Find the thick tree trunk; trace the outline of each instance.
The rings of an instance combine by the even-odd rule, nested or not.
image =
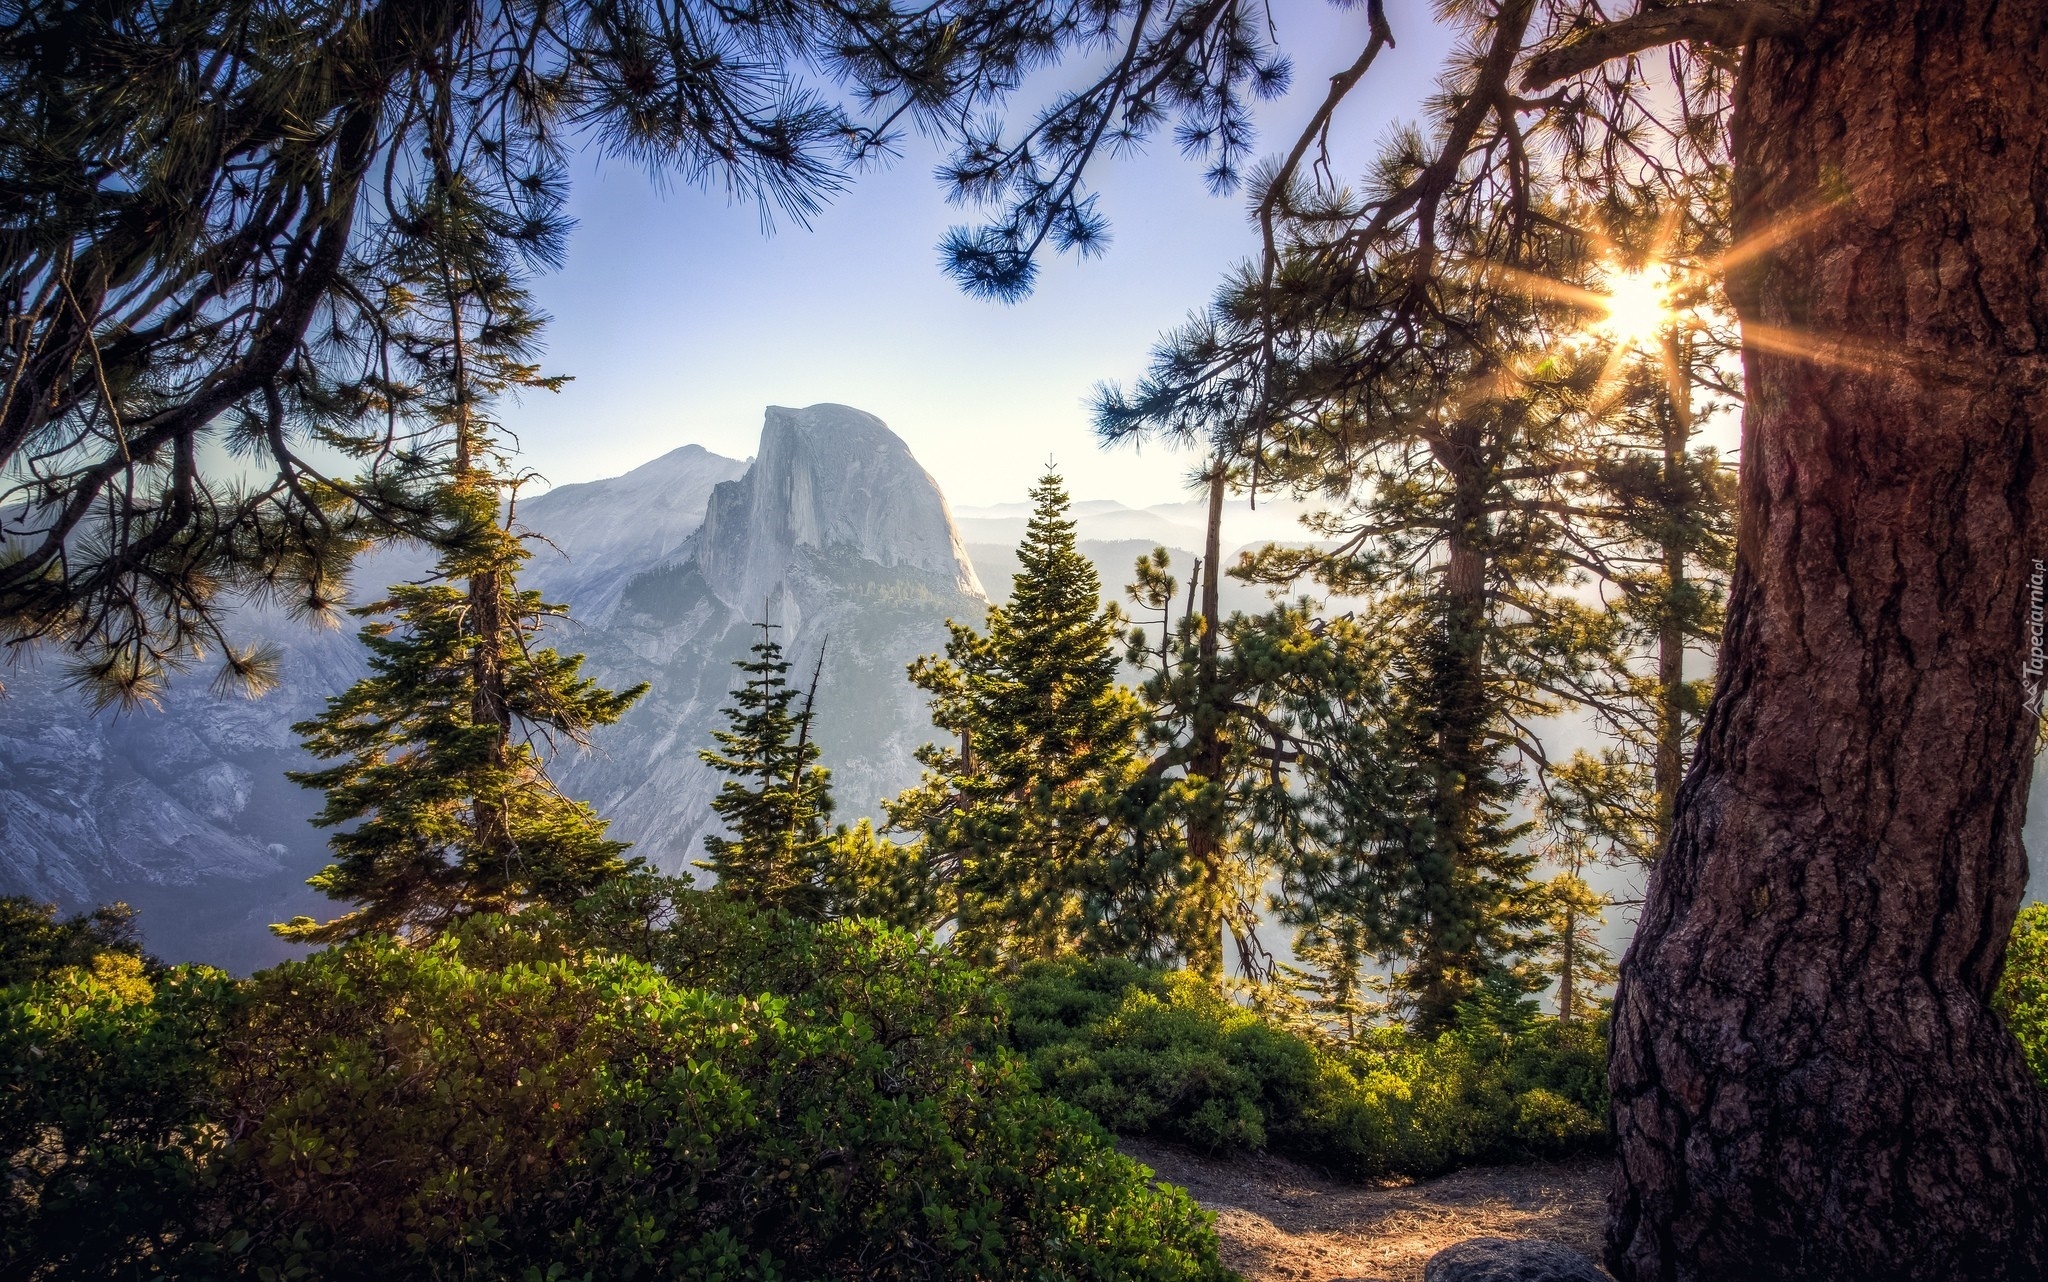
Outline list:
[[[2048,1277],[2048,1104],[1987,1004],[2026,879],[2020,836],[2035,733],[2020,672],[2033,559],[2048,554],[2048,484],[2038,464],[2048,422],[2048,8],[2036,2],[1948,0],[1823,4],[1808,41],[1755,44],[1742,71],[1736,119],[1737,236],[1760,249],[1731,283],[1747,341],[1741,544],[1713,702],[1617,993],[1611,1072],[1621,1156],[1608,1261],[1622,1279],[2014,1279]]]
[[[1219,979],[1222,973],[1222,939],[1231,892],[1226,867],[1225,809],[1220,795],[1224,784],[1225,749],[1217,691],[1220,655],[1220,584],[1221,526],[1228,475],[1223,459],[1214,460],[1208,482],[1208,500],[1203,563],[1208,569],[1204,578],[1199,563],[1195,576],[1201,580],[1199,631],[1197,638],[1197,692],[1188,774],[1206,781],[1216,799],[1195,815],[1187,831],[1189,856],[1200,880],[1195,890],[1198,925],[1186,960],[1190,968],[1207,977]],[[1240,947],[1241,960],[1248,954]]]

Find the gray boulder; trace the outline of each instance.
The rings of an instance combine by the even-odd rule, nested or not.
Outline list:
[[[1423,1282],[1612,1282],[1611,1277],[1581,1253],[1559,1244],[1543,1240],[1482,1237],[1461,1241],[1433,1255],[1424,1266]]]

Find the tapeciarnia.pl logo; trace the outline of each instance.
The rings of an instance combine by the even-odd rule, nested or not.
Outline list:
[[[2044,714],[2044,696],[2048,696],[2048,684],[2044,684],[2044,675],[2048,675],[2048,608],[2043,607],[2048,601],[2048,566],[2038,559],[2033,562],[2033,572],[2030,578],[2030,603],[2027,621],[2028,639],[2028,656],[2022,668],[2022,680],[2028,692],[2027,707],[2037,718]]]

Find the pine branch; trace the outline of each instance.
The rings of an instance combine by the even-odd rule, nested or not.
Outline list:
[[[1705,2],[1644,10],[1629,17],[1597,25],[1566,44],[1531,58],[1525,66],[1521,87],[1534,92],[1618,58],[1683,41],[1736,47],[1764,37],[1792,38],[1803,34],[1812,16],[1800,7],[1771,0],[1709,0]]]

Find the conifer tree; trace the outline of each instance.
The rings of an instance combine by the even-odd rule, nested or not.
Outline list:
[[[1568,791],[1556,791],[1537,808],[1555,837],[1546,847],[1546,856],[1559,870],[1542,885],[1543,922],[1537,947],[1544,956],[1540,965],[1547,979],[1554,981],[1558,1020],[1572,1024],[1595,1010],[1599,992],[1617,979],[1613,956],[1600,941],[1599,932],[1614,898],[1590,885],[1584,875],[1590,864],[1615,862],[1612,854],[1600,848],[1598,836],[1589,829],[1561,823],[1547,813],[1562,796],[1569,804],[1579,799]]]
[[[709,859],[697,865],[715,874],[719,890],[746,901],[816,919],[829,908],[826,881],[835,837],[828,827],[833,806],[828,769],[816,764],[821,750],[811,735],[818,672],[804,691],[787,681],[790,666],[772,635],[774,626],[763,621],[761,640],[735,665],[747,678],[732,691],[725,730],[713,731],[718,747],[699,754],[711,768],[729,776],[710,805],[728,831],[704,837]]]
[[[1692,206],[1615,210],[1606,221],[1609,239],[1648,269],[1637,285],[1650,287],[1663,315],[1645,333],[1609,334],[1612,395],[1602,413],[1594,460],[1580,481],[1587,556],[1611,601],[1607,663],[1590,679],[1585,698],[1609,743],[1554,766],[1546,807],[1553,822],[1594,843],[1603,861],[1648,866],[1669,839],[1680,779],[1708,699],[1711,681],[1686,672],[1688,656],[1710,650],[1719,637],[1734,545],[1734,474],[1715,449],[1698,444],[1701,423],[1741,403],[1732,314],[1707,264],[1726,249],[1726,234],[1713,215],[1726,204],[1710,190]]]
[[[1600,942],[1598,932],[1611,898],[1593,889],[1574,866],[1554,875],[1544,886],[1548,942],[1553,950],[1550,969],[1556,980],[1556,1001],[1559,1022],[1570,1023],[1586,1017],[1596,1000],[1595,994],[1616,979],[1612,956]]]
[[[481,633],[468,591],[442,584],[396,586],[386,598],[353,611],[371,621],[360,634],[371,652],[371,674],[330,700],[322,715],[293,727],[315,755],[339,764],[288,776],[328,795],[314,823],[329,828],[352,825],[329,839],[336,858],[309,883],[356,908],[324,923],[303,916],[273,929],[288,939],[327,943],[371,933],[425,935],[470,912],[513,910],[527,903],[569,903],[628,870],[624,844],[605,837],[606,822],[587,805],[560,795],[549,780],[535,737],[559,735],[581,745],[594,727],[614,723],[647,687],[613,693],[579,673],[581,657],[532,646],[534,635],[565,612],[527,589],[502,592],[496,632]],[[479,717],[478,649],[491,649],[498,688],[489,702],[494,715]],[[501,583],[524,551],[509,541],[499,553]]]
[[[955,946],[981,959],[1041,957],[1072,950],[1127,951],[1117,936],[1119,913],[1110,906],[1167,864],[1138,839],[1132,811],[1143,770],[1139,741],[1147,716],[1137,696],[1117,682],[1121,614],[1101,602],[1098,572],[1078,550],[1067,495],[1057,474],[1047,473],[1031,491],[1034,506],[1009,604],[990,607],[985,633],[953,623],[945,657],[925,656],[911,665],[911,680],[930,694],[933,723],[958,737],[958,750],[928,744],[918,756],[927,769],[921,785],[886,804],[892,828],[917,834],[927,866],[944,888],[944,912],[955,923]]]
[[[1223,938],[1234,944],[1238,973],[1255,981],[1278,977],[1260,931],[1268,885],[1288,869],[1325,860],[1350,836],[1343,797],[1364,795],[1350,776],[1374,723],[1360,711],[1373,702],[1386,655],[1346,619],[1325,618],[1312,599],[1280,604],[1260,615],[1217,618],[1218,539],[1212,527],[1208,551],[1193,567],[1187,609],[1155,650],[1145,629],[1132,630],[1127,660],[1147,675],[1141,692],[1151,716],[1144,735],[1148,752],[1139,837],[1165,866],[1120,904],[1128,935],[1138,935],[1133,922],[1156,922],[1179,961],[1210,978],[1221,977]],[[1172,561],[1163,548],[1139,560],[1128,594],[1141,606],[1165,610]],[[1298,915],[1284,902],[1278,905],[1282,921],[1306,929],[1316,914]],[[1313,942],[1297,939],[1296,957]]]
[[[407,357],[379,393],[389,412],[426,439],[443,438],[449,461],[433,504],[439,582],[395,586],[385,598],[351,611],[370,621],[359,634],[371,653],[369,675],[329,701],[323,714],[293,727],[314,755],[338,764],[288,776],[328,795],[314,823],[331,828],[355,825],[329,839],[337,859],[309,883],[356,908],[322,924],[304,916],[272,928],[287,938],[322,943],[379,931],[414,937],[437,930],[463,914],[573,901],[629,868],[601,817],[555,790],[537,741],[552,748],[557,736],[584,746],[592,729],[615,722],[648,687],[613,692],[580,675],[581,658],[534,645],[546,623],[567,613],[515,582],[529,551],[513,525],[516,484],[505,478],[487,408],[514,388],[550,390],[559,385],[526,362],[537,319],[505,260],[512,251],[493,231],[490,204],[479,200],[451,156],[432,150],[426,160],[439,176],[409,215],[424,232],[405,241],[403,287],[392,289],[384,318]]]
[[[1575,489],[1598,417],[1605,355],[1555,341],[1579,319],[1573,307],[1533,290],[1507,288],[1485,254],[1493,224],[1479,217],[1449,244],[1435,302],[1448,319],[1407,331],[1383,361],[1366,359],[1385,340],[1386,298],[1401,277],[1329,269],[1319,246],[1304,242],[1280,265],[1278,317],[1245,302],[1260,286],[1241,280],[1206,318],[1167,342],[1135,395],[1105,394],[1097,414],[1105,438],[1155,434],[1201,441],[1265,483],[1335,500],[1314,521],[1322,546],[1265,550],[1244,572],[1275,584],[1310,582],[1361,601],[1366,630],[1391,643],[1380,664],[1379,723],[1342,749],[1377,757],[1352,763],[1338,841],[1308,856],[1291,892],[1322,900],[1296,906],[1305,921],[1359,913],[1375,953],[1401,958],[1400,996],[1421,1027],[1444,1027],[1487,976],[1519,973],[1539,919],[1527,825],[1516,816],[1532,770],[1546,759],[1529,727],[1583,688],[1607,641],[1598,619],[1572,592],[1586,572],[1580,528],[1587,518]],[[1526,268],[1554,278],[1588,270],[1575,238],[1560,235],[1535,246]],[[1279,371],[1263,386],[1249,376],[1270,356]]]
[[[1353,1042],[1384,1011],[1385,980],[1365,969],[1369,954],[1356,920],[1340,918],[1331,924],[1315,923],[1297,933],[1293,949],[1295,963],[1280,962],[1275,968],[1278,987],[1294,1020],[1342,1042]]]

